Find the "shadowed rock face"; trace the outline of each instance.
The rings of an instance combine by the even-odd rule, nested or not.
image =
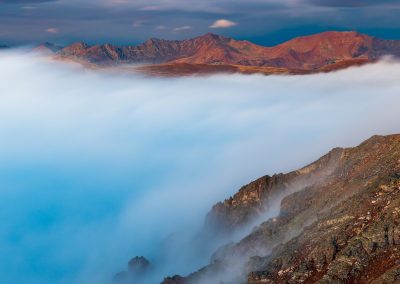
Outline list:
[[[220,248],[213,256],[209,265],[186,277],[166,278],[163,283],[249,283],[253,284],[274,283],[400,283],[400,134],[389,136],[374,136],[357,147],[348,149],[336,148],[314,163],[302,169],[290,173],[264,177],[244,187],[232,197],[214,206],[207,218],[207,226],[222,224],[225,233],[230,233],[258,219],[258,225],[238,242]],[[269,210],[274,199],[279,201],[280,210],[276,217],[263,219],[263,213]]]
[[[70,59],[102,65],[114,65],[124,63],[156,64],[158,65],[140,69],[140,71],[158,75],[188,74],[214,72],[228,72],[278,74],[300,74],[314,72],[327,72],[351,66],[375,61],[385,55],[400,56],[400,41],[378,39],[355,32],[327,32],[319,34],[297,38],[273,47],[260,46],[247,41],[239,41],[229,38],[213,34],[208,34],[188,40],[176,41],[157,39],[150,39],[144,43],[136,46],[127,46],[119,47],[108,44],[91,46],[81,42],[75,43],[57,51],[57,57],[63,59]]]
[[[279,211],[279,203],[284,197],[288,195],[325,180],[336,167],[341,154],[341,149],[335,149],[314,163],[299,170],[286,174],[278,174],[271,176],[265,176],[241,188],[235,195],[224,201],[216,204],[206,218],[206,228],[215,231],[216,229],[223,230],[223,233],[229,233],[246,225],[257,219],[263,219],[266,212],[276,211],[276,215]]]
[[[128,263],[128,268],[130,272],[137,273],[142,273],[149,269],[150,263],[147,259],[142,256],[140,257],[135,257],[131,259]]]
[[[150,274],[150,267],[151,269],[150,263],[145,257],[141,256],[139,257],[137,256],[133,258],[128,262],[128,270],[116,274],[114,278],[114,283],[122,284],[135,283],[140,283],[141,280],[145,279],[148,274],[149,272]]]

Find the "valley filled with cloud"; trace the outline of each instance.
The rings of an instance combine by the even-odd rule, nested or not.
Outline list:
[[[206,214],[214,203],[230,196],[243,185],[262,175],[290,171],[313,161],[335,146],[354,146],[372,135],[400,132],[399,120],[400,63],[390,59],[365,66],[324,74],[298,76],[220,75],[206,77],[152,78],[132,73],[99,72],[48,60],[40,56],[22,51],[11,50],[0,53],[0,260],[0,279],[6,283],[46,284],[55,283],[108,283],[115,273],[123,269],[130,258],[136,255],[144,255],[158,265],[152,280],[158,283],[165,276],[192,272],[208,262],[211,251],[206,251],[194,260],[191,239],[200,229]]]

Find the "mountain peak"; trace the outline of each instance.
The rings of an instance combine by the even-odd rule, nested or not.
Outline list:
[[[91,46],[88,45],[88,44],[82,41],[78,41],[80,42],[76,42],[70,45],[71,46],[82,48],[86,48],[85,49]]]
[[[203,35],[199,36],[193,39],[213,40],[216,41],[225,41],[231,39],[223,36],[213,33],[210,32]]]
[[[163,39],[152,37],[153,38],[149,38],[149,39],[144,42],[146,43],[156,43],[162,41],[166,41]]]
[[[152,37],[154,38],[150,38],[143,43],[142,45],[153,46],[157,46],[161,44],[164,44],[172,42],[177,42],[175,41],[163,39],[157,38]]]
[[[57,45],[50,42],[44,42],[40,44],[35,48],[35,50],[42,51],[48,51],[53,53],[58,51],[62,49],[62,47]]]
[[[58,51],[58,54],[62,56],[63,57],[71,57],[73,58],[80,57],[84,58],[86,56],[87,50],[90,46],[84,42],[80,41],[81,42],[76,42],[70,45],[65,47]]]

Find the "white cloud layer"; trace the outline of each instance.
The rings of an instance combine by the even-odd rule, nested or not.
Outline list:
[[[107,283],[114,273],[124,268],[129,258],[135,255],[146,255],[159,266],[151,283],[156,283],[164,276],[178,273],[185,274],[208,262],[207,252],[188,261],[194,252],[185,237],[198,229],[211,205],[233,193],[242,185],[262,175],[295,169],[312,161],[333,147],[355,145],[372,135],[400,132],[398,107],[400,103],[400,64],[388,61],[335,73],[305,76],[256,76],[224,75],[205,78],[186,78],[172,79],[146,78],[130,74],[112,74],[98,73],[47,61],[27,53],[0,53],[0,247],[0,278],[4,283],[49,284]],[[171,245],[160,260],[164,239],[182,235],[178,247]]]

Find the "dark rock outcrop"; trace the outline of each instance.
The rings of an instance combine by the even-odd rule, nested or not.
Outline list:
[[[130,272],[137,273],[142,273],[149,269],[150,265],[150,263],[145,257],[141,256],[139,257],[137,256],[133,258],[128,262],[128,268]]]
[[[151,271],[151,267],[150,263],[145,257],[141,256],[137,256],[133,258],[128,262],[128,270],[117,273],[114,277],[114,283],[128,284],[129,283],[140,283]]]

